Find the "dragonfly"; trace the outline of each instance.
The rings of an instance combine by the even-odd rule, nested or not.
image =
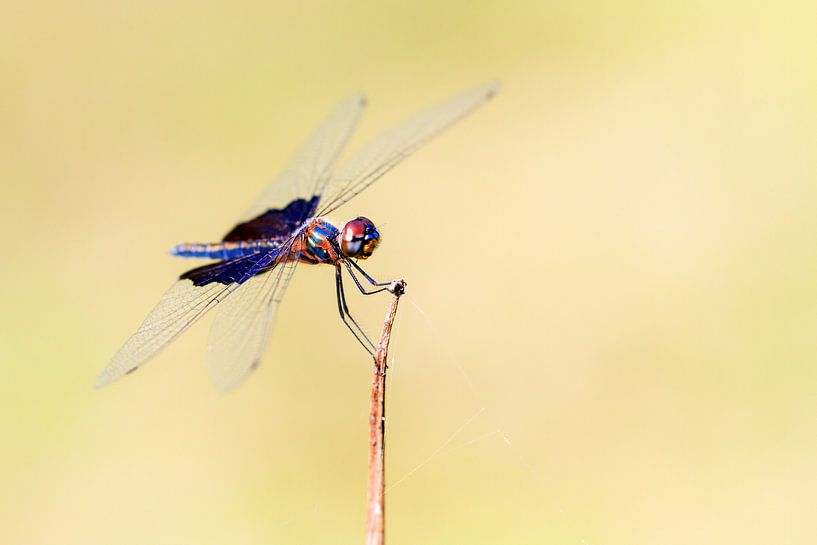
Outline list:
[[[396,283],[376,281],[358,263],[372,256],[382,236],[373,222],[360,215],[339,227],[326,217],[361,192],[434,137],[482,105],[496,94],[499,85],[490,81],[417,114],[379,136],[336,167],[337,160],[356,127],[367,102],[360,92],[345,99],[300,147],[282,173],[278,175],[233,228],[218,242],[177,244],[170,253],[178,257],[217,260],[183,273],[109,362],[95,384],[100,388],[137,370],[211,309],[219,307],[209,333],[207,363],[214,385],[227,391],[242,383],[258,365],[269,340],[277,311],[297,264],[334,266],[338,312],[344,324],[370,353],[376,348],[349,312],[343,285],[344,270],[360,292],[367,295],[395,289]]]

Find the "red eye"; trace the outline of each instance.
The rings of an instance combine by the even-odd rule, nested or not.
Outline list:
[[[343,253],[348,257],[356,257],[362,259],[368,258],[371,254],[377,244],[379,236],[373,223],[367,218],[363,217],[359,217],[346,223],[340,234],[340,246]]]
[[[366,223],[360,218],[353,220],[346,223],[343,230],[343,240],[349,242],[358,240],[362,241],[366,233]]]

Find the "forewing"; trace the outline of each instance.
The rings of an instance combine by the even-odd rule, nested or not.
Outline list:
[[[498,91],[498,83],[491,82],[470,90],[419,114],[376,138],[351,158],[342,164],[332,177],[322,194],[317,215],[327,215],[363,190],[435,136],[489,100]]]
[[[280,264],[274,270],[254,276],[244,283],[240,289],[222,304],[211,327],[208,349],[208,367],[213,381],[218,388],[227,391],[239,385],[257,366],[269,340],[279,304],[297,263],[290,260],[292,256],[282,254]]]
[[[200,286],[195,285],[191,279],[179,279],[164,295],[156,306],[147,316],[137,331],[123,345],[100,375],[96,383],[97,388],[107,385],[134,371],[152,357],[177,336],[237,287],[237,283],[228,285],[216,283]]]
[[[271,209],[280,209],[297,199],[310,200],[325,183],[337,158],[355,129],[366,102],[364,94],[358,93],[349,97],[341,103],[323,124],[315,131],[296,153],[285,170],[273,181],[250,209],[246,211],[241,221],[246,222],[259,216]],[[315,211],[313,207],[309,215]]]

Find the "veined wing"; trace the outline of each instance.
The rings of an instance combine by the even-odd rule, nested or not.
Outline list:
[[[227,391],[243,382],[258,365],[270,338],[279,304],[297,264],[292,255],[292,249],[281,254],[279,266],[273,270],[252,277],[231,297],[220,306],[210,330],[207,361],[212,380],[218,388]]]
[[[316,203],[309,203],[313,196],[317,196],[319,190],[325,183],[338,156],[347,143],[355,128],[366,104],[365,96],[360,92],[345,99],[327,119],[308,139],[296,153],[284,171],[279,174],[241,219],[245,223],[260,216],[271,209],[280,209],[298,199],[302,199],[311,205],[303,213],[303,219],[312,215],[315,210]]]
[[[275,258],[283,251],[283,247],[274,251],[216,263],[188,271],[168,290],[132,336],[123,345],[100,375],[96,383],[97,389],[119,379],[140,367],[207,312],[238,289],[260,271],[269,270],[279,262]]]
[[[492,98],[498,89],[498,83],[490,82],[470,90],[419,114],[376,138],[351,158],[343,163],[331,178],[323,191],[317,215],[327,215],[359,193],[435,136]]]
[[[197,287],[190,279],[180,279],[166,292],[154,309],[150,312],[136,332],[123,345],[97,379],[96,387],[99,388],[117,380],[134,371],[157,353],[170,342],[236,288],[238,284],[227,285],[215,283]]]

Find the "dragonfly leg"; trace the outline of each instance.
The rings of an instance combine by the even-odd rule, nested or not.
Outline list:
[[[342,271],[339,265],[336,268],[336,288],[338,308],[341,319],[350,331],[371,356],[375,346],[351,315],[346,302],[342,279]]]
[[[394,281],[390,282],[377,282],[370,276],[358,265],[353,261],[346,259],[343,262],[352,278],[360,291],[365,295],[372,295],[387,290],[391,292],[395,283]],[[352,267],[353,267],[359,271],[369,283],[378,288],[369,292],[361,283],[358,279]]]
[[[377,282],[369,275],[354,261],[348,261],[355,269],[359,271],[370,284],[377,287],[390,286],[393,282]]]

